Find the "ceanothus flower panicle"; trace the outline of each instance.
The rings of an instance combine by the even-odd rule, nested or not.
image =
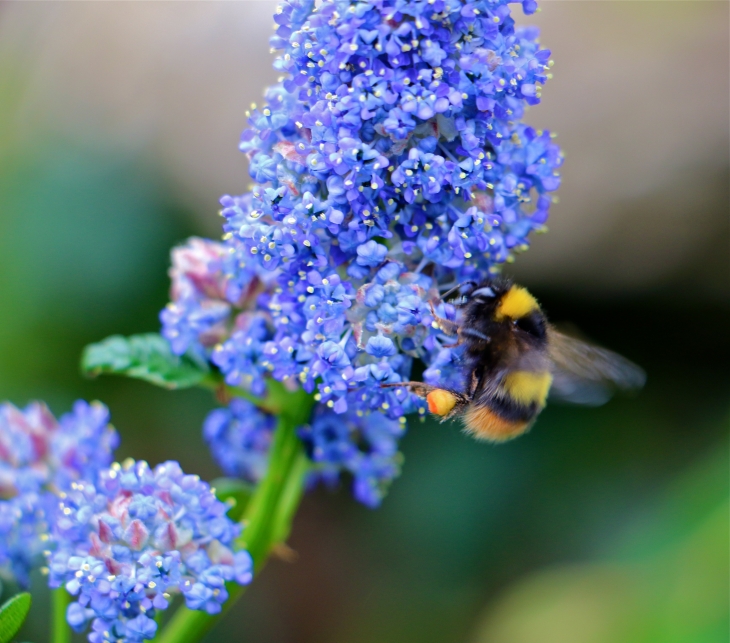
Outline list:
[[[93,478],[100,469],[108,465],[118,444],[118,435],[109,422],[109,410],[99,402],[87,403],[80,400],[74,404],[73,411],[64,415],[57,421],[45,404],[35,401],[22,410],[9,403],[0,404],[0,568],[12,574],[22,587],[28,587],[30,571],[39,564],[42,558],[41,553],[47,545],[49,528],[57,511],[58,497],[73,481]]]
[[[91,620],[92,626],[88,638],[91,643],[137,643],[154,637],[157,627],[154,617],[157,610],[167,609],[172,593],[181,593],[188,608],[214,614],[219,612],[228,595],[225,584],[228,580],[247,585],[252,579],[252,558],[246,551],[233,551],[234,542],[242,528],[226,516],[228,505],[216,499],[213,490],[196,476],[184,474],[176,462],[166,462],[151,469],[146,462],[128,460],[121,466],[116,463],[100,472],[95,483],[87,481],[74,482],[62,500],[53,529],[54,552],[49,555],[49,585],[53,588],[64,586],[75,599],[67,609],[67,620],[75,630],[82,631]]]
[[[454,320],[458,312],[439,295],[458,283],[483,280],[528,247],[530,232],[544,230],[563,157],[550,132],[538,131],[522,122],[526,106],[538,104],[551,66],[550,51],[539,46],[537,28],[515,27],[507,0],[287,0],[277,9],[272,47],[280,52],[274,66],[284,75],[265,92],[265,105],[252,108],[239,148],[248,155],[254,187],[248,194],[222,197],[223,242],[196,240],[174,252],[172,301],[161,315],[164,334],[177,354],[188,351],[206,357],[221,373],[227,384],[262,396],[267,377],[307,390],[319,404],[303,436],[314,459],[330,472],[337,468],[351,472],[356,480],[378,480],[373,493],[357,495],[371,505],[397,470],[397,449],[383,448],[392,466],[373,467],[365,439],[368,422],[382,428],[414,411],[424,413],[423,403],[405,388],[380,386],[409,380],[414,358],[425,365],[424,379],[431,384],[463,389],[460,350],[436,323],[435,316]],[[362,458],[319,458],[318,453],[332,453],[326,413],[342,417],[338,450],[348,439]],[[522,9],[529,15],[537,9],[535,0],[523,0]],[[400,426],[383,431],[397,443]]]

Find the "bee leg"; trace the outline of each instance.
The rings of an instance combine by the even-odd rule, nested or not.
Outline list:
[[[426,397],[429,410],[432,414],[439,416],[442,423],[453,418],[461,415],[471,403],[471,398],[455,391],[443,389],[438,389]]]
[[[487,343],[491,342],[491,338],[475,330],[461,326],[457,329],[458,339],[456,343],[448,345],[443,345],[443,348],[455,348],[465,342],[465,336]]]
[[[421,382],[410,381],[408,382],[403,382],[388,384],[381,384],[381,388],[389,388],[404,387],[410,389],[412,392],[420,397],[426,398],[430,392],[437,390],[437,387],[432,386]]]
[[[442,300],[446,300],[447,297],[455,292],[460,292],[463,287],[467,285],[471,284],[473,289],[477,286],[477,282],[470,280],[463,282],[452,287],[445,292],[441,296]]]
[[[415,394],[426,399],[429,410],[432,414],[437,415],[444,421],[462,413],[466,407],[471,403],[471,398],[461,393],[454,391],[433,386],[420,382],[403,382],[391,384],[382,384],[381,387],[407,387]]]
[[[479,390],[481,383],[481,377],[478,375],[476,370],[472,371],[471,380],[470,390],[472,398],[475,395],[477,390]]]
[[[429,306],[433,317],[434,317],[434,321],[440,329],[448,335],[457,335],[459,330],[459,326],[457,323],[439,316],[436,313],[432,302],[429,302]]]
[[[443,348],[452,349],[450,348],[455,348],[462,344],[463,343],[463,339],[460,335],[458,339],[455,343],[446,345],[447,344],[442,344]]]

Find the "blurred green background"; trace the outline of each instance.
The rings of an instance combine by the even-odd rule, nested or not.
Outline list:
[[[406,466],[381,509],[372,512],[354,503],[346,491],[310,493],[303,504],[290,543],[300,556],[294,565],[273,561],[208,641],[275,643],[720,643],[728,642],[730,354],[728,124],[728,4],[719,2],[547,2],[537,18],[556,60],[555,79],[528,120],[557,129],[566,151],[565,182],[548,234],[514,265],[514,274],[535,292],[554,321],[571,321],[588,336],[630,357],[646,369],[649,383],[641,394],[592,409],[550,405],[530,434],[507,445],[491,446],[470,441],[453,425],[412,423],[402,444]],[[236,145],[245,107],[272,78],[266,44],[273,2],[232,3],[8,3],[0,5],[0,397],[21,405],[39,397],[60,414],[78,397],[104,400],[123,439],[119,455],[158,461],[170,458],[209,479],[219,475],[201,440],[200,423],[215,403],[206,391],[165,392],[139,382],[117,379],[83,380],[77,369],[82,346],[114,333],[154,332],[167,293],[168,248],[192,234],[217,235],[216,197],[245,190],[248,179]],[[47,640],[47,599],[40,576],[33,587],[37,599],[22,637],[36,643]]]

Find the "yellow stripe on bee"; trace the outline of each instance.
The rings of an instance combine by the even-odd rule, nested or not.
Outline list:
[[[517,402],[526,405],[536,403],[541,406],[545,405],[546,400],[552,381],[552,375],[546,371],[537,372],[525,371],[514,371],[505,376],[503,383],[503,387],[512,399]]]
[[[435,389],[430,392],[426,398],[429,411],[433,414],[441,416],[447,415],[454,407],[456,405],[457,399],[453,394],[448,391],[441,389]]]
[[[519,319],[528,315],[534,311],[539,310],[539,305],[537,301],[525,288],[517,286],[512,286],[503,296],[496,310],[495,317],[496,321],[501,321],[506,318],[515,319]]]

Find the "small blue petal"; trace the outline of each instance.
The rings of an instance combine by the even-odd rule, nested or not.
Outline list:
[[[389,357],[395,354],[397,350],[392,340],[382,335],[378,335],[370,338],[367,343],[366,348],[367,353],[377,358]]]

